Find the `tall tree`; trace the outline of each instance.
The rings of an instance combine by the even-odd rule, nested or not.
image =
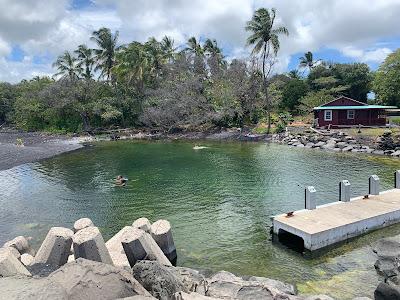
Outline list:
[[[83,44],[78,46],[78,49],[74,52],[77,54],[78,66],[78,67],[82,68],[82,74],[85,79],[91,79],[92,77],[92,73],[95,62],[94,56],[93,54],[93,50],[87,47],[87,46]]]
[[[171,37],[165,36],[164,36],[160,43],[161,45],[161,49],[163,52],[164,56],[167,60],[168,62],[172,62],[175,57],[175,53],[177,49],[174,45],[174,41]]]
[[[98,48],[94,50],[96,57],[97,67],[101,72],[101,77],[105,77],[107,81],[111,81],[111,70],[115,63],[115,54],[117,49],[117,45],[119,34],[118,30],[113,34],[109,28],[103,28],[93,32],[91,39],[97,44]]]
[[[183,50],[196,56],[202,56],[204,55],[204,51],[201,45],[197,40],[195,37],[190,37],[187,42],[187,47]]]
[[[378,70],[375,75],[373,83],[373,89],[377,96],[378,101],[384,104],[400,106],[400,49],[397,49],[396,51],[388,55],[385,60],[380,66]]]
[[[78,78],[78,74],[82,71],[78,65],[77,60],[69,51],[65,51],[62,55],[61,54],[53,64],[53,67],[57,68],[58,72],[54,76],[62,75],[62,77],[67,77],[71,80],[74,80]]]
[[[309,70],[313,69],[320,60],[318,60],[314,61],[313,54],[313,53],[309,51],[305,53],[303,57],[300,57],[300,61],[299,65],[300,69],[307,70],[311,71]]]
[[[263,88],[265,97],[265,101],[268,121],[268,132],[270,132],[271,124],[271,113],[272,103],[268,93],[268,78],[272,70],[273,64],[280,47],[279,35],[289,35],[287,28],[283,26],[275,27],[276,10],[273,8],[270,10],[263,8],[259,8],[254,14],[251,20],[248,21],[245,29],[251,33],[247,40],[247,44],[253,46],[252,55],[261,55],[262,63]]]

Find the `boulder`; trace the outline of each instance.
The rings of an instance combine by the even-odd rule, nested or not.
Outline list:
[[[106,242],[106,246],[108,250],[113,262],[115,266],[124,267],[129,267],[130,269],[130,265],[123,248],[122,243],[121,244],[124,234],[132,228],[131,226],[126,226],[123,228],[109,240]]]
[[[94,226],[93,222],[88,218],[81,218],[75,222],[73,227],[74,233],[78,232],[78,231],[87,227]]]
[[[166,220],[159,220],[151,225],[151,234],[154,239],[165,255],[169,259],[171,263],[175,265],[177,260],[177,256],[176,249],[174,242],[170,223]]]
[[[355,148],[354,147],[350,145],[344,148],[342,148],[342,151],[345,152],[351,151]]]
[[[217,298],[205,296],[194,292],[190,293],[186,293],[181,291],[174,294],[172,299],[175,300],[218,300]]]
[[[400,156],[400,151],[398,150],[396,151],[392,153],[391,152],[391,156],[395,156],[396,157]]]
[[[45,300],[49,299],[54,300],[69,300],[68,296],[64,289],[61,285],[50,280],[46,278],[27,277],[17,276],[12,277],[2,278],[0,280],[0,292],[1,290],[0,298],[10,300],[41,299]]]
[[[374,293],[375,300],[396,300],[400,299],[400,288],[392,285],[387,284],[382,282],[378,286]]]
[[[315,144],[311,142],[308,143],[304,146],[307,148],[313,148]]]
[[[2,247],[4,248],[0,248],[0,277],[6,277],[16,275],[25,275],[30,276],[31,274],[30,273],[24,266],[15,256],[9,248]]]
[[[217,298],[230,299],[299,299],[298,297],[288,294],[278,289],[276,285],[271,286],[265,281],[247,281],[228,272],[222,271],[213,276],[208,283],[209,283],[206,295]]]
[[[198,271],[187,268],[174,267],[162,265],[154,261],[140,261],[134,265],[132,269],[133,275],[153,296],[159,299],[171,299],[175,293],[183,291],[187,293],[194,292],[204,295],[207,288],[207,283],[205,279]]]
[[[124,298],[119,298],[115,300],[156,300],[158,299],[152,296],[147,296],[139,295],[135,295],[137,296],[133,296]]]
[[[69,229],[61,227],[52,227],[49,231],[46,237],[38,251],[36,255],[34,260],[34,264],[48,264],[56,266],[64,265],[67,261],[70,253],[70,249],[72,241],[73,232]]]
[[[378,155],[384,155],[385,154],[383,150],[375,150],[371,153]]]
[[[75,261],[67,264],[56,271],[49,275],[48,279],[64,287],[69,299],[110,299],[123,298],[138,295],[151,296],[133,277],[129,272],[111,265],[79,258]]]
[[[171,263],[154,240],[150,234],[140,229],[131,227],[130,229],[125,232],[121,243],[122,243],[123,248],[130,265],[131,266],[135,265],[138,260],[150,260],[157,261],[161,264],[171,266]]]
[[[310,296],[305,299],[306,300],[336,300],[326,295],[313,295],[315,296]]]
[[[149,261],[141,261],[134,265],[132,269],[133,275],[144,288],[152,295],[157,298],[161,300],[167,300],[172,298],[174,294],[181,291],[189,292],[191,291],[186,290],[182,280],[179,275],[174,272],[173,267],[164,266],[155,262]]]
[[[113,264],[111,257],[106,246],[103,238],[98,228],[91,226],[83,229],[74,234],[72,238],[73,242],[73,246],[75,259],[82,258],[108,264]]]
[[[371,298],[365,297],[357,297],[355,298],[351,299],[353,300],[373,300]]]
[[[348,146],[349,145],[345,142],[338,142],[337,144],[336,142],[336,147],[337,147],[341,149],[342,149]]]
[[[301,143],[300,143],[296,145],[296,147],[303,148],[305,147],[305,145]]]
[[[18,250],[20,254],[28,253],[32,255],[35,255],[35,253],[31,247],[30,246],[28,239],[23,236],[18,236],[12,240],[9,241],[4,244],[4,247],[13,247]]]
[[[294,286],[290,284],[285,283],[280,281],[268,278],[252,276],[247,280],[252,281],[256,281],[264,283],[269,286],[275,288],[280,291],[287,294],[296,295],[296,290]]]
[[[133,222],[132,227],[141,229],[148,233],[150,233],[151,228],[151,224],[149,220],[146,218],[143,217],[138,219]]]
[[[326,143],[322,141],[317,142],[314,146],[317,147],[321,147],[325,145]]]
[[[34,257],[31,255],[27,253],[25,253],[21,255],[21,257],[20,261],[26,266],[30,266],[32,265],[34,261]]]

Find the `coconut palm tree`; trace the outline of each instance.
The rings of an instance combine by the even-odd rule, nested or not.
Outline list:
[[[168,62],[172,62],[175,57],[175,53],[177,49],[178,48],[174,47],[174,40],[171,38],[167,36],[164,36],[160,43],[161,45],[161,49],[163,52],[164,57],[166,58]]]
[[[216,40],[207,39],[204,44],[203,49],[204,53],[208,54],[212,56],[218,57],[222,57],[222,51],[219,47]]]
[[[95,54],[95,57],[97,65],[96,69],[101,71],[100,77],[105,77],[107,81],[110,81],[112,75],[111,70],[115,62],[115,54],[117,50],[117,45],[119,34],[117,30],[113,35],[109,28],[104,28],[104,27],[96,31],[94,31],[92,35],[91,40],[97,44],[98,48],[93,50]]]
[[[82,68],[83,77],[88,80],[92,78],[92,73],[95,62],[95,60],[93,50],[82,44],[83,45],[79,45],[77,50],[75,50],[75,54],[77,54],[78,66],[78,67]]]
[[[187,47],[184,50],[184,51],[192,54],[199,57],[204,55],[204,51],[202,47],[195,37],[190,37],[187,43]]]
[[[259,8],[254,14],[251,20],[247,22],[245,29],[251,33],[247,40],[247,45],[253,46],[252,53],[254,55],[261,55],[262,64],[263,87],[265,96],[268,121],[268,131],[269,133],[271,123],[270,112],[272,104],[268,96],[268,77],[271,71],[271,64],[267,71],[267,61],[276,56],[280,47],[279,35],[289,35],[287,28],[283,26],[275,27],[276,10],[273,8],[270,10],[263,8]]]
[[[315,67],[320,60],[314,61],[312,52],[309,51],[305,53],[304,56],[299,58],[300,62],[299,64],[299,68],[305,70],[309,70],[309,71]]]
[[[57,76],[62,75],[62,77],[66,77],[70,79],[70,80],[74,80],[79,78],[78,74],[81,72],[81,68],[77,65],[77,60],[69,51],[65,51],[62,55],[61,54],[53,64],[53,67],[57,68],[58,72],[54,75]]]

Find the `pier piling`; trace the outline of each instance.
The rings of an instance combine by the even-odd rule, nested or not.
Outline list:
[[[314,187],[312,186],[307,186],[305,190],[305,209],[310,210],[312,210],[316,208],[316,191]]]
[[[380,191],[380,180],[378,176],[376,175],[371,175],[369,178],[369,194],[372,195],[379,195]]]
[[[342,180],[339,184],[339,200],[345,202],[349,202],[351,197],[350,189],[351,187],[350,182],[347,180]]]

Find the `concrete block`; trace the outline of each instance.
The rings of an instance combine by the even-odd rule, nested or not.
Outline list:
[[[130,229],[125,232],[122,242],[122,245],[128,260],[131,267],[135,265],[138,260],[151,260],[156,261],[163,265],[172,266],[171,262],[168,259],[154,240],[151,235],[140,229],[131,227]]]
[[[31,275],[30,273],[24,266],[15,256],[9,248],[0,248],[0,277],[6,277],[20,274],[29,276]]]
[[[74,234],[72,238],[73,240],[74,255],[76,259],[81,257],[89,260],[101,262],[112,265],[113,263],[110,255],[107,249],[103,238],[98,228],[93,226],[91,227],[87,227],[81,230]]]
[[[376,175],[371,175],[369,178],[369,194],[372,195],[379,195],[380,191],[380,180],[378,176]]]
[[[94,226],[93,222],[88,218],[81,218],[75,222],[73,227],[74,233],[78,232],[78,231],[87,227]]]
[[[109,240],[106,242],[106,246],[112,259],[114,265],[117,266],[122,267],[127,266],[125,267],[130,267],[130,265],[123,248],[121,243],[125,232],[126,232],[133,227],[129,226],[126,226],[123,228]]]
[[[18,236],[11,240],[9,241],[4,244],[4,247],[12,247],[18,250],[20,254],[28,253],[32,255],[34,255],[35,254],[33,250],[31,248],[28,239],[23,236]]]
[[[153,238],[159,246],[163,252],[173,265],[175,265],[177,260],[177,256],[176,249],[173,238],[171,228],[169,221],[165,220],[159,220],[151,225],[151,233]]]
[[[339,184],[339,200],[345,202],[349,202],[351,197],[351,189],[350,191],[351,186],[349,181],[347,180],[342,180]]]
[[[60,266],[64,265],[67,261],[68,257],[70,253],[70,249],[72,241],[73,231],[69,229],[61,227],[52,227],[49,231],[46,237],[38,251],[35,257],[34,262],[35,264],[38,263],[48,264],[56,266]]]
[[[31,266],[34,262],[34,257],[31,255],[27,253],[25,253],[21,255],[21,259],[20,260],[23,265],[27,266]]]
[[[312,186],[307,186],[305,189],[305,209],[312,210],[316,208],[316,191],[314,187]]]
[[[132,227],[141,229],[145,231],[146,232],[150,233],[151,228],[151,224],[149,220],[146,218],[143,217],[138,219],[133,222]]]
[[[400,187],[400,170],[397,170],[394,174],[394,178],[395,188],[399,189]]]
[[[3,247],[6,248],[10,251],[11,251],[12,254],[18,259],[22,258],[21,257],[21,254],[20,253],[16,248],[12,247]]]

